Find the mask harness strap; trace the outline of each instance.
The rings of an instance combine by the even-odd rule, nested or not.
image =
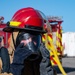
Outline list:
[[[12,34],[12,38],[14,46],[15,49],[16,47],[14,37],[13,36],[13,32]]]
[[[15,50],[16,48],[16,46],[13,34],[12,32],[12,38],[14,46]],[[17,35],[18,36],[20,32],[20,30]],[[14,51],[14,50],[13,49],[13,51]]]

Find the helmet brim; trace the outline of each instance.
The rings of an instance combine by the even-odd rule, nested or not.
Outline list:
[[[25,32],[23,31],[27,32],[31,32],[38,33],[42,33],[43,34],[47,32],[48,31],[40,30],[33,29],[25,28],[20,28],[16,27],[18,28],[14,27],[8,27],[10,26],[6,27],[2,30],[5,32],[9,32],[9,33],[17,31],[21,31]]]

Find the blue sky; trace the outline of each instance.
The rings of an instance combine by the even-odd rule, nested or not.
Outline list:
[[[22,8],[27,7],[32,7],[41,11],[47,16],[60,16],[64,17],[62,18],[64,22],[62,23],[63,31],[66,32],[75,32],[75,0],[0,0],[0,16],[3,16],[5,18],[4,21],[5,23],[10,20],[11,20],[12,17],[16,11]]]

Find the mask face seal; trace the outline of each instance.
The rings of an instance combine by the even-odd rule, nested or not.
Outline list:
[[[31,51],[32,53],[31,57],[30,55],[28,59],[32,59],[31,60],[35,58],[38,58],[36,57],[40,54],[39,53],[38,49],[40,45],[41,39],[40,35],[36,35],[28,33],[23,32],[21,33],[17,36],[16,43],[16,48],[20,43],[24,43],[24,47]]]

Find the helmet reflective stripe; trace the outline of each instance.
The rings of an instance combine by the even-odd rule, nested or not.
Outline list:
[[[10,26],[17,26],[17,27],[22,23],[20,22],[14,21],[10,21]]]

